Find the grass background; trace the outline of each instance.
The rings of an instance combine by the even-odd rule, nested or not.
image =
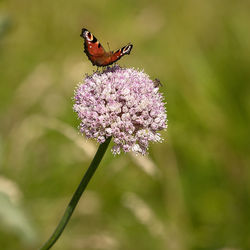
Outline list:
[[[167,100],[168,120],[168,130],[162,133],[165,143],[151,145],[148,157],[142,158],[127,154],[114,157],[108,152],[89,186],[64,233],[53,249],[119,250],[132,249],[148,250],[183,249],[206,250],[214,249],[229,250],[250,249],[250,138],[249,134],[250,110],[250,32],[249,1],[216,0],[206,1],[191,0],[187,1],[146,1],[84,0],[62,1],[0,0],[0,221],[0,249],[37,249],[47,239],[54,229],[98,146],[95,142],[86,140],[77,133],[78,120],[72,110],[73,91],[86,72],[91,73],[94,69],[83,52],[83,40],[79,37],[82,26],[95,34],[106,49],[108,41],[111,49],[116,49],[130,42],[134,45],[131,55],[125,57],[118,63],[122,66],[144,69],[152,78],[159,78],[163,84],[162,91]]]

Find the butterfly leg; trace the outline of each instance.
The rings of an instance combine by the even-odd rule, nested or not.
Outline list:
[[[99,72],[100,67],[98,66],[97,65],[96,71]]]

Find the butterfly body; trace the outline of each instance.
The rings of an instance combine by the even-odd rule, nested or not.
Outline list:
[[[87,30],[87,29],[83,28],[80,36],[84,38],[84,51],[93,65],[100,66],[107,66],[112,64],[118,60],[123,56],[126,54],[130,54],[130,52],[132,49],[133,45],[129,44],[125,46],[118,50],[114,51],[106,52],[102,45],[100,43],[92,33]]]

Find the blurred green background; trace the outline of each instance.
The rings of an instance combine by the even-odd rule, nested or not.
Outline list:
[[[143,69],[153,78],[159,78],[163,84],[161,90],[166,98],[168,114],[168,130],[163,132],[164,143],[151,145],[148,157],[135,157],[129,153],[114,157],[109,151],[87,189],[65,231],[53,249],[120,250],[214,249],[229,250],[250,249],[250,138],[249,134],[250,114],[250,1],[217,0],[205,1],[144,1],[86,0],[61,1],[1,0],[0,5],[0,245],[0,249],[36,249],[47,240],[54,229],[98,146],[95,142],[86,140],[78,134],[77,127],[79,122],[72,110],[72,98],[74,89],[85,73],[91,73],[94,68],[83,52],[83,41],[80,37],[81,28],[86,27],[99,39],[106,49],[108,41],[111,49],[117,49],[131,41],[134,46],[131,54],[118,62],[122,66]]]

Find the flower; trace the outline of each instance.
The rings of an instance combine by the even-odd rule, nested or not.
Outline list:
[[[142,154],[146,154],[148,147],[150,141],[155,142],[160,142],[163,140],[158,131],[168,128],[166,127],[167,117],[162,95],[159,91],[159,89],[144,71],[138,71],[132,68],[122,68],[118,66],[113,66],[100,72],[98,71],[89,76],[84,79],[84,83],[79,85],[75,92],[73,108],[81,121],[79,128],[81,133],[85,134],[87,138],[95,138],[99,143],[103,143],[108,137],[112,136],[114,140],[114,145],[111,151],[115,154],[119,154],[122,150],[125,152],[133,151]]]

